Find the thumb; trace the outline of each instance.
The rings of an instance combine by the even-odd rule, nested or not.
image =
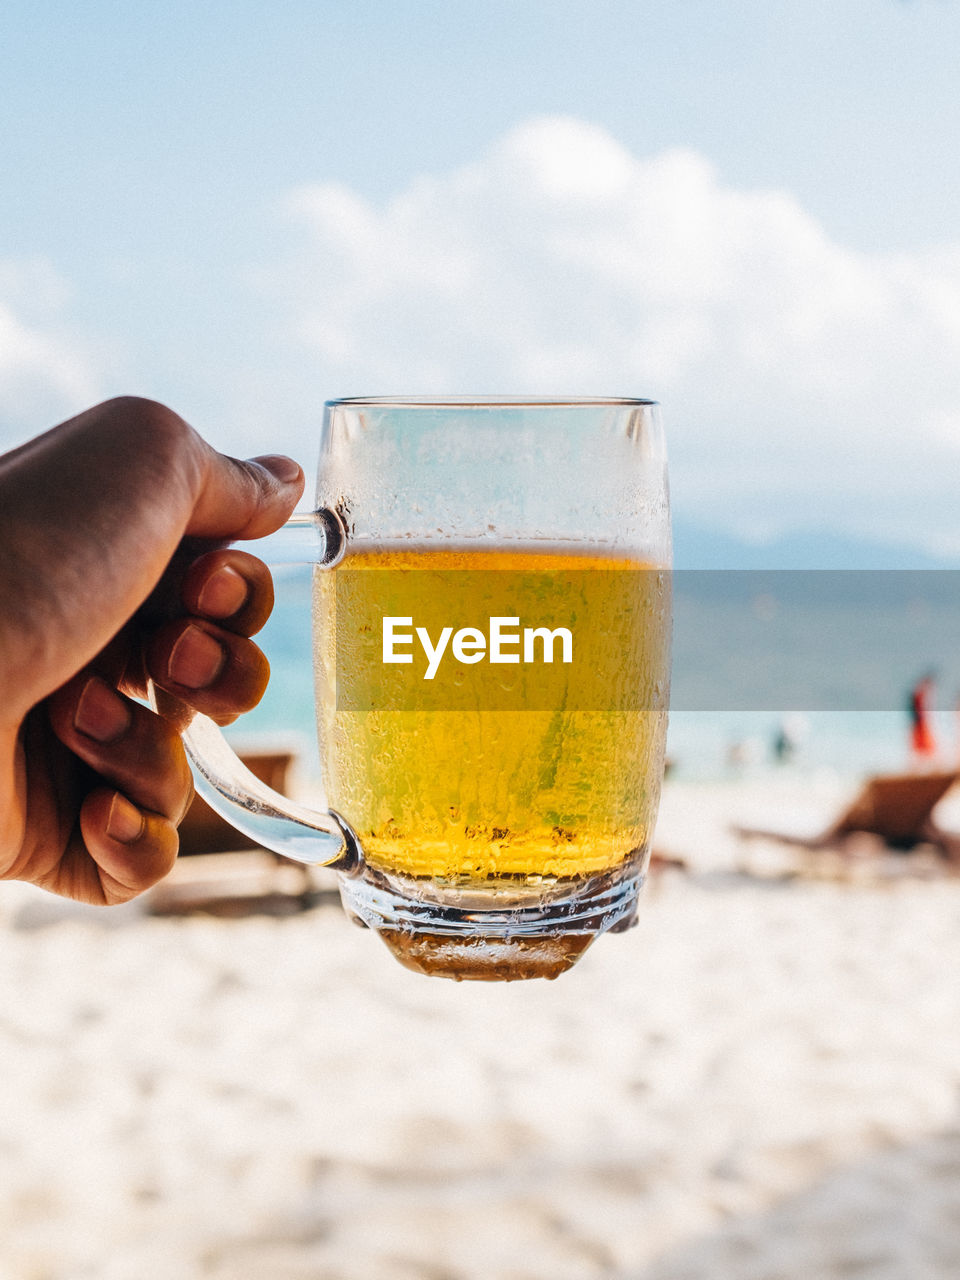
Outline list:
[[[211,538],[257,538],[277,530],[291,514],[304,489],[304,472],[294,460],[282,455],[269,455],[243,461],[219,453],[204,444],[205,454],[194,502],[185,531],[188,536]]]

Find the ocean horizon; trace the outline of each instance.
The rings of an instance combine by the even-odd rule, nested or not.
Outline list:
[[[706,604],[689,598],[676,616],[674,688],[678,696],[671,710],[667,752],[673,776],[686,781],[735,782],[747,777],[783,776],[785,772],[814,774],[823,770],[854,779],[869,773],[899,771],[909,766],[907,699],[911,685],[930,663],[930,653],[910,650],[910,628],[905,633],[903,654],[886,673],[887,683],[875,706],[844,706],[836,697],[837,676],[830,664],[809,664],[808,673],[822,669],[822,688],[811,688],[804,704],[751,706],[748,700],[724,705],[722,695],[700,710],[689,703],[697,684],[675,664],[696,664],[705,641],[717,637],[716,621]],[[312,683],[310,571],[306,569],[277,574],[275,611],[258,638],[271,664],[271,681],[261,704],[230,727],[227,735],[240,745],[268,739],[294,744],[305,776],[319,778]],[[960,760],[959,718],[951,706],[934,707],[933,727],[944,765]],[[750,670],[750,660],[740,654],[736,670]],[[887,685],[895,686],[893,696],[887,695]],[[731,606],[726,592],[723,608]],[[944,690],[954,687],[945,679]],[[960,624],[960,603],[955,619]]]

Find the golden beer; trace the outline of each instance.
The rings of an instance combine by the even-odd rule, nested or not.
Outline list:
[[[369,868],[385,875],[484,894],[581,881],[634,864],[640,872],[657,810],[666,725],[669,612],[667,575],[635,558],[606,556],[595,549],[420,548],[351,549],[337,568],[315,573],[314,624],[318,730],[327,801],[356,830]],[[452,638],[432,678],[415,632],[419,622],[428,644],[462,625],[473,629],[454,657]],[[498,665],[477,638],[504,611],[513,640]],[[402,655],[385,664],[384,618],[404,618]],[[546,639],[542,630],[569,629],[573,657],[565,663],[562,636]],[[548,623],[527,646],[523,632]]]

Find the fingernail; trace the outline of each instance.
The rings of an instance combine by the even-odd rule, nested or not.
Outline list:
[[[230,566],[224,566],[216,571],[204,584],[198,598],[198,609],[205,615],[220,618],[227,618],[238,612],[248,599],[249,587],[243,576]]]
[[[74,726],[77,731],[103,744],[116,740],[126,732],[131,722],[130,711],[120,697],[99,677],[91,675],[84,687],[75,711]]]
[[[198,627],[190,624],[173,646],[168,662],[168,676],[176,683],[188,688],[199,689],[209,686],[221,672],[227,656],[220,643]]]
[[[301,478],[301,469],[298,463],[289,457],[282,455],[267,455],[255,458],[252,460],[266,469],[281,482],[287,484],[292,484]]]
[[[144,818],[138,809],[118,791],[114,797],[109,814],[106,828],[108,836],[112,839],[125,844],[134,843],[141,835],[144,828]]]

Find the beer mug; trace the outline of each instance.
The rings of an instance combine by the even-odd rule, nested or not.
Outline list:
[[[336,400],[325,405],[315,509],[249,549],[269,562],[312,561],[315,708],[326,809],[314,811],[272,791],[242,766],[213,722],[198,714],[184,735],[199,794],[234,826],[264,846],[305,864],[337,868],[345,911],[378,933],[401,963],[420,972],[462,979],[552,978],[570,967],[599,933],[631,924],[646,867],[662,776],[669,682],[670,536],[665,452],[657,404],[647,400],[395,399]]]

